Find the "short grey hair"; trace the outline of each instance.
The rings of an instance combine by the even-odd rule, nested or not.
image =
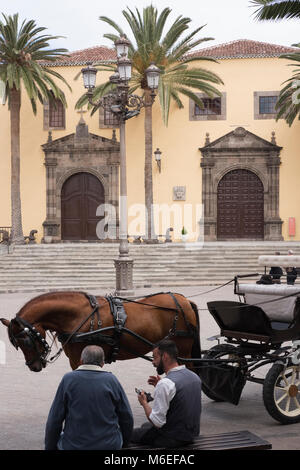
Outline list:
[[[81,360],[82,364],[87,364],[103,366],[105,359],[104,351],[101,346],[93,345],[89,345],[84,348],[81,354]]]

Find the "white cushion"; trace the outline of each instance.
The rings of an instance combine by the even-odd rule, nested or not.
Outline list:
[[[244,295],[246,303],[252,305],[257,305],[264,311],[271,321],[287,322],[289,323],[294,320],[294,312],[297,294],[300,296],[300,287],[274,284],[275,285],[249,284],[237,284],[237,293]],[[294,294],[294,296],[272,302],[264,303],[263,302],[275,299],[284,296]]]
[[[286,255],[277,255],[267,256],[263,255],[265,256],[259,256],[258,261],[258,265],[260,266],[273,267],[271,266],[286,267],[300,267],[300,256]]]

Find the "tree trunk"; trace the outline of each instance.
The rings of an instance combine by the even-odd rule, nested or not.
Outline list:
[[[20,111],[21,101],[20,90],[14,88],[10,90],[10,113],[11,135],[11,222],[12,226],[11,237],[11,242],[14,244],[25,244],[22,226],[21,200],[20,193]]]
[[[144,98],[146,103],[145,110],[145,119],[144,123],[145,135],[145,161],[144,174],[145,196],[146,220],[146,227],[145,231],[146,237],[146,241],[150,242],[154,242],[155,237],[156,238],[154,230],[153,205],[153,192],[152,169],[152,155],[153,151],[152,144],[152,103],[150,94],[151,90],[146,89]]]

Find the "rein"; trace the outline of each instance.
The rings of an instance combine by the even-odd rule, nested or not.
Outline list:
[[[27,342],[29,349],[35,349],[36,355],[31,361],[27,361],[25,364],[29,366],[34,363],[37,359],[41,361],[44,368],[47,362],[47,358],[51,350],[50,346],[40,333],[28,322],[20,317],[16,317],[10,322],[8,330],[9,338],[11,342],[17,350],[19,346],[18,341],[19,338],[23,339],[24,337],[24,342]],[[24,328],[16,335],[13,334],[12,329],[13,323],[17,323],[20,327]],[[42,354],[38,349],[37,343],[42,346],[43,350]]]
[[[36,355],[31,361],[27,361],[25,365],[29,366],[37,360],[41,362],[43,367],[56,361],[63,351],[65,346],[72,341],[80,342],[80,339],[86,339],[98,334],[103,337],[103,343],[110,337],[101,334],[102,332],[112,330],[120,335],[121,331],[132,336],[153,348],[154,344],[136,333],[130,330],[123,325],[115,325],[110,327],[100,328],[102,324],[99,313],[99,308],[107,303],[106,302],[99,304],[95,296],[83,293],[89,301],[93,310],[81,322],[71,334],[63,333],[59,335],[62,338],[66,338],[64,342],[61,339],[62,345],[56,354],[48,359],[51,349],[48,343],[38,331],[28,322],[20,317],[16,316],[10,323],[8,331],[10,341],[17,350],[19,346],[18,338],[26,337],[23,339],[28,342],[30,348],[35,350]],[[169,294],[173,299],[175,304],[175,308],[171,307],[165,307],[116,296],[115,299],[122,301],[130,302],[163,310],[172,311],[176,312],[172,326],[169,331],[168,335],[164,339],[173,336],[190,336],[195,334],[186,319],[184,311],[174,294],[170,292],[161,292],[161,293],[149,295],[145,297],[150,297],[161,294]],[[176,328],[178,317],[181,312],[188,331],[177,331]],[[90,331],[86,333],[82,333],[75,337],[81,328],[91,317]],[[13,322],[24,328],[15,336],[12,330]],[[136,356],[152,361],[149,357],[127,350]],[[95,313],[97,317],[98,330],[94,330]],[[43,350],[41,353],[38,349],[39,344]],[[115,349],[117,344],[111,344]]]

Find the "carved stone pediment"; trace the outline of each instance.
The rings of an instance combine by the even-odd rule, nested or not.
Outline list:
[[[259,151],[266,152],[274,152],[279,153],[282,148],[273,143],[266,140],[250,132],[242,127],[239,127],[227,134],[219,138],[214,141],[207,144],[203,147],[198,149],[202,152],[203,156],[217,152],[228,152],[229,149],[230,152],[243,151],[246,153],[251,153]]]

